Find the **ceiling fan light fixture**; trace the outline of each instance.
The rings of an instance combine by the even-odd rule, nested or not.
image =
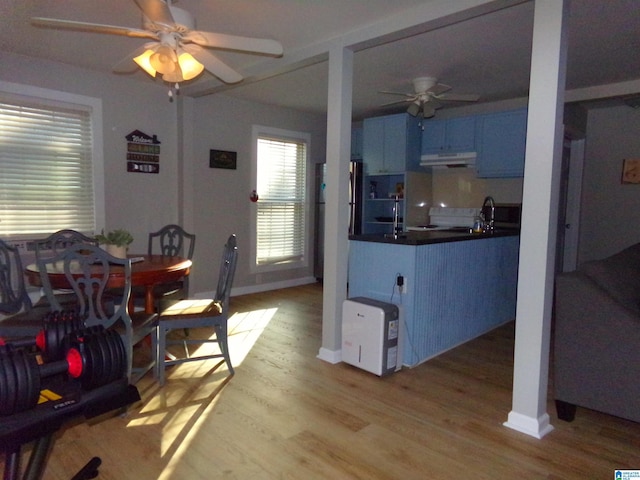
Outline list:
[[[417,116],[420,111],[421,107],[420,102],[414,102],[409,105],[407,112],[408,113],[413,116]]]
[[[147,73],[151,76],[155,78],[157,72],[156,71],[151,64],[149,60],[154,51],[147,49],[145,52],[138,56],[132,59]]]
[[[165,45],[161,45],[157,47],[155,52],[150,56],[149,61],[153,68],[158,72],[162,74],[168,74],[174,72],[177,68],[177,57],[175,51],[170,47]]]
[[[426,102],[423,106],[423,118],[432,118],[435,114],[437,109],[427,103]]]
[[[190,54],[187,52],[182,52],[178,57],[178,61],[182,76],[185,81],[190,80],[196,77],[201,74],[205,67],[199,62]]]
[[[181,69],[177,69],[172,72],[164,74],[162,76],[163,81],[165,81],[169,83],[176,83],[176,84],[185,80],[182,73],[180,70]]]

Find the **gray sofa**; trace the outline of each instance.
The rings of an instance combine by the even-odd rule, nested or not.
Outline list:
[[[578,406],[640,422],[640,244],[636,244],[610,257],[582,264],[577,271],[558,275],[556,279],[555,295],[553,360],[554,370],[553,381],[558,418],[572,422]]]

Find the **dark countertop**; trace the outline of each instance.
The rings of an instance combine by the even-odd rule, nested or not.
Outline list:
[[[520,231],[515,229],[498,229],[490,234],[480,234],[460,232],[454,232],[442,230],[428,231],[415,231],[403,232],[395,238],[391,235],[377,234],[350,235],[349,240],[357,241],[383,243],[414,246],[451,242],[489,239],[498,237],[513,236],[519,236]]]

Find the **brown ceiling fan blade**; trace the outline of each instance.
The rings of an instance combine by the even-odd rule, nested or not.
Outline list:
[[[146,17],[155,24],[164,25],[170,27],[174,25],[175,23],[174,19],[168,4],[161,0],[133,0],[137,5],[144,15]]]
[[[157,35],[152,32],[144,30],[131,28],[91,23],[66,20],[54,19],[39,17],[33,17],[31,20],[32,24],[43,27],[100,33],[126,36],[140,38],[147,38],[158,39]]]
[[[203,65],[205,69],[226,83],[231,84],[240,82],[244,77],[227,65],[210,52],[201,48],[196,49],[189,49],[191,54]]]
[[[182,40],[186,42],[191,42],[201,46],[221,49],[239,51],[258,54],[263,54],[277,56],[283,55],[283,48],[281,44],[275,40],[231,35],[199,31],[191,31],[182,36]]]

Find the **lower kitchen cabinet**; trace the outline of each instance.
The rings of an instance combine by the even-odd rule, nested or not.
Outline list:
[[[403,244],[403,240],[388,240],[384,242],[353,240],[349,241],[349,294],[351,298],[362,297],[397,304],[401,309],[401,318],[404,328],[402,363],[408,366],[415,366],[452,348],[479,336],[515,318],[519,249],[519,235],[499,237],[481,237],[477,239],[420,245]],[[395,283],[398,274],[404,277],[403,291],[399,293]]]
[[[478,119],[477,153],[476,166],[478,178],[497,178],[520,177],[524,176],[524,168],[527,122],[527,108],[516,110],[484,115]]]

